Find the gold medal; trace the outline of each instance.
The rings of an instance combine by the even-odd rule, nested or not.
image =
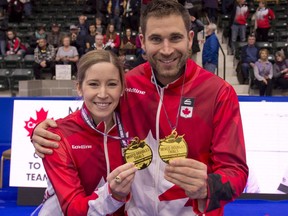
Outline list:
[[[135,164],[135,165],[139,170],[144,169],[149,166],[152,160],[153,154],[151,149],[148,145],[144,140],[139,140],[138,136],[137,138],[136,136],[125,150],[124,153],[124,158],[126,162],[131,162]]]
[[[160,140],[159,150],[158,148],[160,158],[166,163],[170,163],[169,162],[170,159],[181,158],[186,158],[188,153],[188,149],[187,144],[184,138],[183,139],[184,135],[180,136],[177,135],[179,134],[175,131],[177,130],[173,130],[171,134],[163,139]]]

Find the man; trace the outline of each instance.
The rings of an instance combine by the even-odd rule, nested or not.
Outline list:
[[[202,62],[204,69],[205,69],[213,73],[215,73],[216,69],[218,65],[218,58],[219,46],[219,42],[217,37],[215,33],[217,27],[214,23],[210,23],[206,28],[206,40],[203,47],[202,58]]]
[[[85,53],[86,44],[85,43],[85,36],[80,35],[79,32],[79,28],[77,26],[73,25],[71,25],[70,28],[71,44],[71,45],[76,47],[80,57]]]
[[[141,18],[141,24],[143,35],[141,35],[142,47],[146,53],[148,62],[136,67],[126,74],[127,86],[120,109],[124,132],[129,137],[138,137],[139,143],[143,148],[152,153],[148,155],[152,162],[146,168],[137,171],[132,186],[131,198],[125,205],[126,214],[130,216],[147,215],[171,216],[178,215],[184,216],[199,215],[203,213],[208,216],[216,216],[223,215],[223,206],[237,197],[241,194],[245,186],[248,173],[248,168],[246,164],[243,132],[237,96],[232,86],[213,74],[204,70],[189,59],[188,51],[192,44],[193,34],[190,30],[190,18],[188,13],[182,5],[173,0],[155,0],[148,4]],[[54,147],[56,143],[43,140],[43,135],[52,139],[60,139],[43,129],[50,125],[56,127],[55,123],[48,120],[36,127],[33,137],[34,144],[37,148],[36,152],[41,156],[45,153],[52,153],[52,149],[44,149],[36,143],[40,143],[44,146]],[[176,159],[175,152],[186,149],[178,143],[187,141],[187,158],[180,158]],[[121,172],[114,182],[125,181],[126,172]],[[165,148],[169,151],[168,157],[172,156],[169,164],[165,164]]]
[[[254,35],[249,35],[247,45],[243,46],[241,49],[241,70],[243,77],[244,84],[249,84],[249,71],[254,68],[254,64],[259,58],[259,48],[255,46],[256,39]]]
[[[45,38],[42,38],[38,40],[38,45],[34,51],[34,56],[35,62],[33,66],[34,73],[35,79],[40,79],[42,78],[41,74],[41,70],[44,68],[46,68],[48,69],[50,74],[51,74],[51,79],[55,74],[55,65],[54,61],[55,57],[55,50],[53,46],[49,44],[47,44],[47,42]]]
[[[99,34],[98,34],[94,37],[94,39],[95,37],[94,42],[88,50],[89,51],[94,50],[105,49],[105,47],[103,41],[103,35]]]
[[[95,37],[97,33],[96,31],[96,27],[94,23],[90,23],[89,26],[89,34],[86,36],[85,40],[86,46],[86,50],[89,50],[94,43],[95,41]]]
[[[87,17],[84,15],[80,15],[78,18],[78,23],[75,25],[78,27],[79,31],[79,35],[83,36],[84,38],[89,34],[88,31],[89,33],[89,28],[88,24],[86,20],[87,20]]]
[[[52,45],[53,45],[56,50],[57,52],[57,50],[62,44],[62,37],[65,35],[60,31],[60,27],[59,24],[55,23],[53,23],[51,27],[51,32],[48,32],[47,37],[47,42]]]
[[[131,31],[137,31],[139,26],[139,20],[141,4],[141,0],[127,0],[127,2],[126,6],[124,10],[123,19],[124,28],[126,29],[129,28],[133,30]]]

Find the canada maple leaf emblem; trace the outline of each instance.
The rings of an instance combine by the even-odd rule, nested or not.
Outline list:
[[[36,120],[31,117],[30,118],[28,121],[25,121],[25,127],[24,127],[28,132],[29,134],[26,136],[31,136],[34,128],[36,125],[46,119],[48,114],[48,110],[47,112],[42,108],[41,107],[40,111],[36,111]]]
[[[183,111],[182,109],[183,114],[185,115],[189,115],[191,111],[187,108],[186,107]]]

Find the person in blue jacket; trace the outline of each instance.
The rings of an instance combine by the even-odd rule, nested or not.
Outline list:
[[[206,28],[206,40],[203,47],[202,58],[202,60],[203,68],[211,72],[215,73],[216,69],[218,65],[218,59],[219,43],[218,39],[215,33],[215,31],[217,28],[216,24],[212,23],[210,23]]]

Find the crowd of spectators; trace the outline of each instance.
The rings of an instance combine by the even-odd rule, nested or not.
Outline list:
[[[29,35],[29,40],[23,40],[16,30],[8,27],[11,22],[18,23],[34,15],[32,9],[34,5],[32,0],[0,0],[0,49],[1,55],[34,55],[35,60],[34,69],[35,79],[42,79],[41,71],[50,71],[52,80],[55,76],[55,64],[71,64],[71,69],[72,77],[75,77],[77,72],[77,61],[84,54],[95,49],[108,49],[112,51],[122,58],[126,72],[138,64],[146,61],[145,54],[141,48],[139,35],[141,32],[139,25],[139,21],[141,11],[150,0],[132,0],[128,1],[120,0],[106,0],[100,1],[86,0],[83,5],[83,13],[79,13],[77,21],[71,22],[68,29],[63,27],[63,23],[55,21],[48,24],[35,26],[33,34]],[[217,71],[219,42],[216,36],[214,37],[216,29],[223,28],[221,21],[221,16],[226,15],[229,17],[229,24],[225,26],[223,34],[228,37],[228,45],[231,50],[231,54],[236,55],[236,49],[235,44],[238,42],[244,42],[248,39],[246,46],[240,48],[240,65],[243,81],[241,84],[251,84],[251,71],[254,71],[255,63],[260,59],[259,54],[259,49],[254,42],[268,42],[268,33],[271,27],[273,20],[277,18],[272,8],[268,7],[266,1],[260,0],[256,1],[234,0],[222,0],[220,5],[218,0],[202,0],[201,8],[195,6],[196,1],[190,0],[177,0],[186,7],[190,14],[191,18],[191,28],[194,32],[194,37],[193,44],[191,48],[191,58],[197,61],[197,53],[201,51],[197,35],[201,31],[208,33],[205,41],[201,40],[206,48],[202,54],[202,62],[204,67],[212,72]],[[277,84],[282,88],[287,88],[287,84],[278,84],[282,82],[276,81],[279,76],[286,80],[283,76],[287,73],[285,71],[276,77],[274,72],[275,81],[273,85]],[[88,19],[86,14],[94,14],[93,19]],[[214,24],[211,33],[209,31],[209,23]],[[285,56],[281,56],[285,61]],[[16,16],[15,17],[15,13],[20,13]],[[275,61],[278,65],[276,56]],[[247,37],[249,34],[253,37]]]

